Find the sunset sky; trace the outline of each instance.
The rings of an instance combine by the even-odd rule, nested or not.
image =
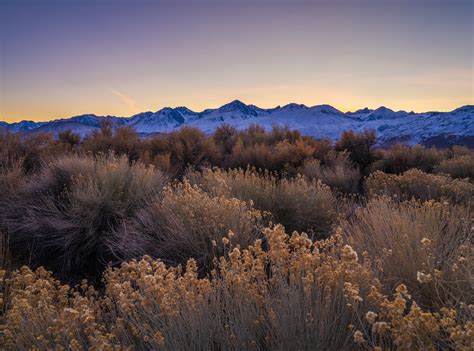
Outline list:
[[[466,104],[474,104],[473,49],[473,6],[471,0],[398,0],[345,1],[261,0],[171,0],[167,1],[133,0],[0,0],[0,120],[12,122],[24,119],[45,120],[88,113],[123,116],[149,110],[155,111],[166,106],[186,106],[194,110],[217,107],[236,98],[265,108],[293,102],[309,105],[330,104],[343,111],[383,105],[395,109],[420,111],[434,110],[447,111]]]

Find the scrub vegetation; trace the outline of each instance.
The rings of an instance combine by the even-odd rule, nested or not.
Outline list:
[[[242,131],[225,124],[210,135],[189,127],[142,140],[132,129],[104,127],[84,139],[68,130],[55,136],[46,134],[0,134],[0,348],[10,350],[122,350],[474,350],[474,232],[472,212],[474,151],[464,147],[441,149],[395,145],[388,149],[377,149],[375,132],[345,132],[337,143],[310,138],[288,128],[275,127],[268,132],[256,125]]]

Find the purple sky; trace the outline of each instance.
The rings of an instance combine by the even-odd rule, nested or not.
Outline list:
[[[100,0],[90,1],[68,0],[0,0],[0,120],[13,121],[24,119],[44,120],[86,113],[107,114],[126,116],[143,111],[183,105],[195,110],[218,106],[236,98],[265,108],[292,102],[310,105],[327,103],[343,110],[384,105],[393,108],[419,111],[432,110],[449,110],[467,104],[473,104],[473,6],[470,0],[357,1],[247,0],[194,1]]]

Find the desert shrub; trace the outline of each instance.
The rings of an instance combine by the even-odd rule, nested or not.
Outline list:
[[[344,131],[342,134],[340,139],[335,143],[335,151],[348,151],[351,159],[363,172],[367,169],[375,159],[373,147],[376,141],[375,131],[366,131],[359,133],[352,131]]]
[[[260,173],[253,169],[249,168],[245,170],[241,169],[234,169],[226,171],[218,168],[209,169],[207,168],[199,172],[190,170],[186,176],[190,183],[199,185],[205,191],[209,193],[213,196],[219,196],[223,195],[229,198],[234,197],[249,202],[257,208],[264,211],[268,211],[275,206],[275,196],[279,181],[277,177],[267,171]]]
[[[213,197],[203,191],[196,186],[191,186],[187,180],[166,188],[163,193],[163,199],[144,208],[134,218],[121,228],[120,239],[116,243],[117,247],[116,252],[121,252],[124,258],[141,258],[144,254],[160,259],[167,264],[175,265],[184,264],[191,258],[196,259],[201,271],[207,271],[211,265],[213,258],[224,254],[226,247],[222,242],[228,240],[233,245],[245,248],[253,243],[259,237],[263,224],[262,212],[256,210],[241,200],[224,198],[224,196]]]
[[[381,197],[370,200],[366,208],[360,208],[345,226],[345,232],[354,248],[359,252],[367,252],[373,263],[375,272],[380,278],[387,293],[391,292],[401,283],[406,285],[418,303],[428,307],[454,306],[462,302],[467,303],[474,303],[474,291],[472,284],[473,256],[471,218],[469,210],[463,207],[430,201],[422,203],[417,201],[399,202],[387,197]]]
[[[254,167],[258,169],[265,170],[272,170],[275,168],[274,163],[274,157],[271,148],[265,144],[257,144],[250,146],[245,146],[244,142],[240,139],[238,139],[233,149],[232,153],[230,157],[225,164],[225,168],[241,168]]]
[[[26,175],[35,173],[41,169],[43,163],[47,162],[59,154],[64,152],[63,148],[58,148],[55,142],[52,134],[41,133],[37,133],[26,135],[0,132],[0,169],[4,169],[9,168],[9,165],[15,165],[21,162],[21,167]]]
[[[140,148],[140,161],[148,165],[152,165],[161,170],[168,173],[172,173],[173,166],[171,162],[171,158],[170,153],[168,149],[168,143],[167,139],[165,135],[159,135],[142,140]]]
[[[455,145],[453,145],[449,151],[448,153],[450,157],[455,157],[466,156],[471,155],[469,156],[474,156],[474,150],[465,146]]]
[[[10,248],[15,259],[34,267],[45,266],[62,279],[71,280],[84,277],[99,278],[104,266],[113,258],[107,246],[116,228],[121,225],[123,220],[134,216],[136,212],[159,193],[165,180],[161,173],[137,163],[130,165],[126,157],[102,156],[95,159],[91,157],[68,156],[51,163],[36,177],[30,180],[11,197],[2,199],[0,205],[2,223],[10,238]]]
[[[25,178],[25,173],[23,167],[22,168],[23,163],[21,159],[17,160],[8,162],[8,164],[0,168],[0,193],[3,197],[7,197],[16,192],[18,188]]]
[[[236,141],[237,130],[234,126],[227,124],[223,124],[216,128],[212,136],[213,139],[220,152],[222,159],[228,158],[231,153]]]
[[[275,170],[279,171],[284,170],[287,174],[295,176],[298,168],[302,166],[305,161],[310,158],[314,155],[315,149],[310,144],[306,143],[300,139],[298,139],[292,143],[286,140],[280,142],[275,145],[274,150],[274,164]]]
[[[249,146],[261,144],[269,145],[268,140],[268,134],[263,126],[256,124],[251,124],[248,128],[238,131],[238,139],[242,142],[244,146],[248,147]]]
[[[107,153],[113,149],[113,130],[111,121],[105,120],[101,122],[99,130],[95,130],[89,135],[85,138],[82,144],[82,149],[87,152],[91,152],[95,154],[100,153]]]
[[[167,150],[169,153],[170,160],[176,175],[181,176],[189,165],[198,167],[207,163],[213,164],[217,156],[217,148],[212,138],[208,138],[202,131],[196,128],[188,127],[184,127],[167,135]]]
[[[7,169],[10,165],[15,163],[23,159],[25,151],[21,142],[20,135],[7,132],[0,132],[0,169]]]
[[[358,168],[354,165],[345,152],[331,152],[326,158],[324,166],[319,159],[308,159],[301,168],[301,173],[309,179],[320,179],[325,184],[336,190],[346,193],[356,193],[362,176]]]
[[[291,143],[294,143],[298,141],[302,140],[302,134],[297,130],[292,130],[287,126],[273,125],[269,133],[268,131],[267,143],[270,145],[274,145],[280,142],[287,141]]]
[[[195,260],[189,260],[185,270],[180,267],[168,267],[162,262],[146,257],[139,261],[131,261],[106,272],[104,298],[99,298],[95,290],[85,285],[79,290],[62,285],[43,269],[33,271],[25,267],[7,279],[10,287],[1,340],[4,347],[16,349],[34,348],[38,349],[75,348],[118,349],[122,348],[175,350],[194,349],[202,350],[239,349],[259,350],[276,349],[326,350],[391,349],[446,349],[469,350],[474,340],[470,307],[425,309],[416,302],[405,285],[399,284],[393,293],[384,294],[381,285],[372,272],[370,262],[343,241],[339,232],[329,240],[314,243],[304,234],[287,235],[280,226],[263,231],[269,248],[263,249],[261,239],[246,249],[229,247],[230,253],[218,261],[219,269],[212,272],[209,277],[199,278]],[[5,283],[3,273],[0,278]]]
[[[444,160],[434,168],[434,172],[437,173],[447,174],[454,178],[468,178],[472,180],[474,179],[474,155],[465,154],[467,155],[458,156],[445,160]]]
[[[323,160],[329,155],[333,148],[332,143],[329,139],[326,139],[316,140],[310,137],[304,136],[303,139],[305,142],[309,144],[314,148],[313,157],[318,160]]]
[[[128,155],[129,160],[136,161],[139,157],[140,139],[138,135],[135,130],[130,127],[120,127],[116,129],[112,141],[113,146],[112,151],[117,155]]]
[[[111,122],[106,120],[102,122],[100,130],[95,131],[84,140],[82,144],[82,150],[96,154],[107,154],[111,152],[117,155],[126,155],[130,161],[134,161],[138,160],[140,153],[140,139],[136,132],[132,128],[125,126],[119,127],[114,130]]]
[[[322,237],[327,236],[336,217],[336,201],[329,187],[316,180],[308,180],[300,176],[292,179],[280,179],[268,172],[261,174],[252,169],[223,171],[215,168],[215,170],[205,170],[202,174],[194,173],[188,175],[191,182],[198,184],[206,191],[216,195],[220,194],[230,197],[235,197],[244,201],[251,202],[257,209],[271,213],[274,222],[283,224],[288,231],[304,231],[316,237]]]
[[[276,223],[282,223],[289,232],[298,231],[304,231],[310,234],[315,238],[323,238],[328,236],[335,219],[336,213],[335,199],[329,187],[316,180],[309,181],[299,176],[291,180],[283,179],[277,188],[276,199],[276,207],[269,211],[274,214]]]
[[[68,130],[63,131],[58,133],[57,138],[57,143],[65,147],[67,151],[73,150],[79,146],[81,139],[80,135],[76,134],[72,131],[68,129]]]
[[[287,127],[274,126],[270,132],[266,132],[263,128],[257,125],[252,125],[247,129],[238,132],[234,130],[233,132],[226,127],[219,131],[219,138],[224,138],[223,133],[227,131],[226,148],[225,157],[222,164],[224,168],[228,169],[252,167],[258,169],[271,171],[287,176],[295,176],[298,168],[302,166],[305,161],[310,158],[323,158],[328,154],[331,149],[331,143],[327,140],[318,141],[310,137],[303,136],[297,131],[291,130]]]
[[[441,162],[442,160],[446,158],[446,152],[433,148],[426,148],[420,145],[412,146],[414,147],[398,144],[387,150],[381,152],[381,159],[375,162],[372,169],[382,171],[386,173],[399,174],[408,171],[409,169],[416,168],[426,172],[432,172],[435,166]]]
[[[61,347],[65,349],[82,349],[91,347],[99,349],[106,349],[114,346],[113,336],[100,319],[100,309],[97,292],[91,287],[84,285],[85,292],[72,289],[67,285],[63,285],[42,267],[34,271],[25,266],[10,275],[6,275],[4,271],[0,271],[0,282],[9,287],[4,290],[5,315],[4,322],[9,324],[3,328],[0,338],[0,344],[6,349],[25,350],[29,349],[46,350],[57,349]]]
[[[402,199],[411,199],[413,196],[415,199],[426,200],[432,199],[436,200],[447,199],[459,203],[468,203],[472,198],[474,190],[474,185],[465,180],[452,179],[448,176],[428,174],[416,169],[412,169],[400,175],[396,175],[388,174],[378,171],[370,175],[366,181],[366,186],[369,196],[384,194],[397,196]]]

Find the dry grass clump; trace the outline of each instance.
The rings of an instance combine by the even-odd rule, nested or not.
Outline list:
[[[199,278],[195,260],[188,261],[185,271],[180,267],[169,267],[148,257],[122,264],[119,268],[109,269],[105,276],[105,294],[101,297],[92,289],[85,286],[78,290],[60,284],[42,269],[33,272],[26,267],[6,279],[2,271],[1,280],[9,286],[5,300],[8,304],[4,318],[2,344],[17,349],[33,348],[42,350],[59,348],[74,349],[114,349],[121,348],[174,350],[195,349],[204,350],[239,349],[259,350],[266,349],[336,350],[345,349],[447,349],[470,350],[474,342],[474,326],[472,322],[472,306],[427,310],[419,306],[405,285],[398,285],[393,294],[384,295],[380,284],[372,273],[370,261],[344,242],[339,232],[329,240],[314,243],[304,234],[287,235],[281,226],[263,231],[269,248],[263,251],[261,239],[246,249],[229,247],[229,255],[216,261],[217,268],[209,277]]]
[[[321,160],[311,159],[305,162],[301,170],[302,174],[309,179],[320,179],[325,184],[329,186],[333,189],[345,193],[356,193],[362,176],[359,169],[350,160],[348,154],[344,152],[331,152],[326,159],[325,164],[321,164]]]
[[[46,166],[40,174],[27,182],[13,195],[1,200],[2,225],[9,234],[12,257],[21,262],[29,264],[33,267],[43,266],[54,271],[57,276],[65,280],[72,280],[79,277],[99,278],[103,268],[111,258],[107,245],[115,229],[121,225],[123,220],[131,217],[159,193],[165,181],[161,173],[140,164],[129,164],[127,157],[103,156],[96,158],[89,157],[69,156],[58,159]]]
[[[234,197],[252,204],[257,209],[268,212],[272,215],[274,222],[283,224],[288,231],[304,231],[318,238],[327,237],[336,218],[336,200],[329,187],[323,184],[318,180],[309,180],[299,176],[292,179],[279,179],[270,173],[260,174],[250,168],[245,171],[241,169],[225,171],[215,169],[213,170],[204,170],[202,175],[196,172],[189,174],[191,182],[198,184],[207,192],[217,195],[223,195],[227,197]]]
[[[452,158],[443,161],[434,168],[434,173],[439,173],[446,174],[454,178],[468,178],[472,181],[474,178],[474,154],[468,154],[466,155],[456,156]]]
[[[387,197],[373,198],[365,208],[360,208],[345,226],[345,232],[352,246],[359,252],[366,252],[372,261],[374,270],[383,284],[386,293],[390,293],[401,283],[406,285],[418,304],[428,307],[456,306],[462,303],[474,303],[474,290],[472,284],[472,274],[474,267],[474,251],[472,245],[473,232],[471,212],[464,207],[431,201],[423,202],[416,201],[398,202]]]
[[[412,147],[400,144],[397,144],[388,149],[381,151],[381,159],[375,162],[372,169],[381,171],[392,174],[400,174],[409,170],[409,169],[416,168],[426,172],[432,172],[435,166],[442,162],[446,157],[446,151],[434,148],[426,148],[420,145],[417,145]]]
[[[411,199],[412,197],[422,200],[437,200],[446,199],[458,203],[469,203],[474,193],[474,185],[465,180],[453,179],[447,176],[441,175],[428,174],[416,169],[412,169],[400,175],[387,174],[379,171],[372,173],[366,180],[366,188],[369,196],[379,195],[383,194],[397,196],[402,199]]]
[[[229,244],[243,248],[249,246],[260,236],[263,225],[263,214],[241,200],[219,196],[213,197],[196,186],[192,186],[185,179],[184,183],[178,183],[164,189],[162,200],[155,202],[140,210],[136,216],[121,227],[117,242],[115,251],[120,253],[122,259],[141,258],[144,254],[157,258],[170,265],[185,264],[191,258],[196,259],[201,270],[205,271],[211,266],[213,258],[224,254],[227,250]]]

